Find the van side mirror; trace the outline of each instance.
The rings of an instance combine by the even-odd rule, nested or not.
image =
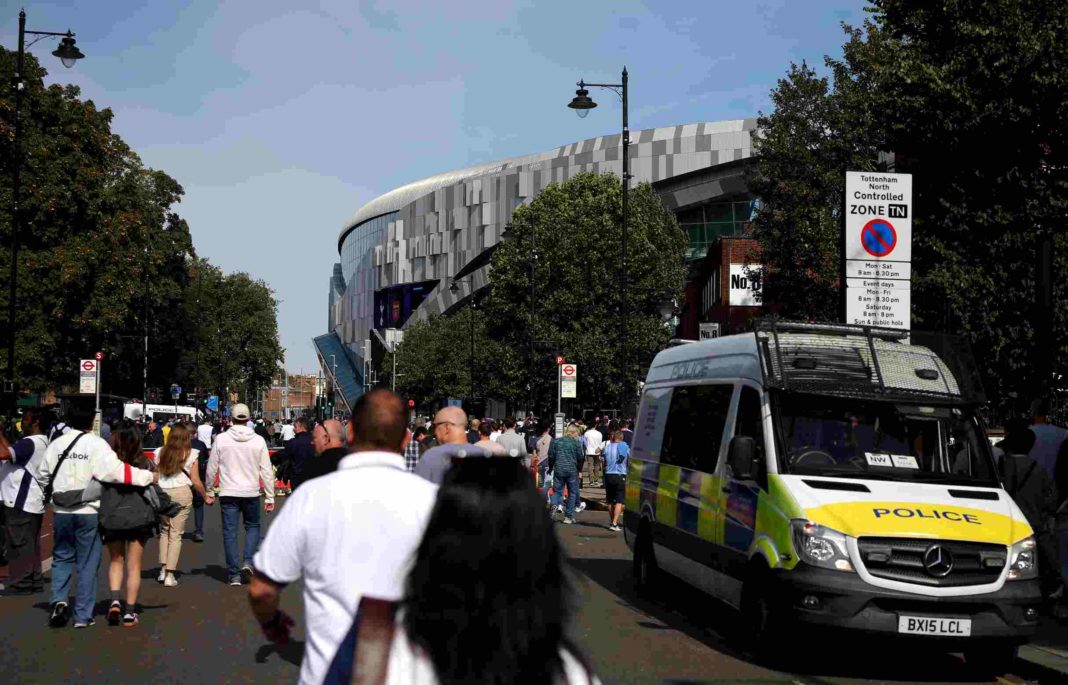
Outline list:
[[[759,467],[755,439],[748,436],[736,436],[731,439],[729,446],[729,462],[734,478],[738,480],[754,480],[759,472]]]

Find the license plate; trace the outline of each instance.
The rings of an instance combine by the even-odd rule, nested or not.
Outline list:
[[[903,634],[910,634],[955,637],[966,637],[971,636],[971,619],[919,617],[899,615],[898,633]]]

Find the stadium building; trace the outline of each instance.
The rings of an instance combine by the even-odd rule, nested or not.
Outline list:
[[[373,353],[386,347],[393,329],[402,329],[409,321],[452,311],[490,283],[489,260],[516,208],[529,202],[550,183],[561,182],[581,172],[622,174],[620,133],[580,141],[547,151],[442,173],[390,191],[360,207],[336,238],[339,257],[329,281],[327,332],[313,340],[326,377],[333,378],[345,409],[363,392]],[[756,119],[751,119],[696,123],[631,132],[630,167],[634,183],[650,182],[688,235],[690,274],[677,332],[681,338],[707,337],[728,330],[753,300],[730,286],[741,282],[732,271],[741,272],[750,241],[742,237],[756,204],[744,180],[751,161]],[[457,280],[458,293],[449,289]]]

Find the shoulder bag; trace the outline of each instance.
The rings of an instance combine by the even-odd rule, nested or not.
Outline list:
[[[62,453],[57,461],[56,465],[53,469],[47,486],[43,490],[43,502],[45,506],[52,501],[55,479],[60,468],[75,445],[86,433],[82,432],[77,435]],[[77,491],[80,502],[81,491]]]

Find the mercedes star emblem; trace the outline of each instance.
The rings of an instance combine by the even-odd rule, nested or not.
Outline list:
[[[954,560],[951,552],[940,545],[933,545],[926,550],[923,559],[923,563],[925,569],[929,575],[935,578],[944,578],[950,574],[953,569],[954,564]]]

